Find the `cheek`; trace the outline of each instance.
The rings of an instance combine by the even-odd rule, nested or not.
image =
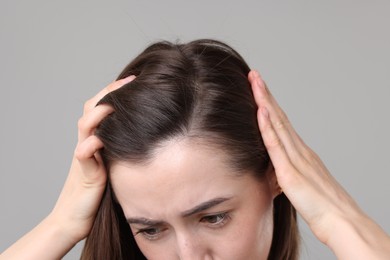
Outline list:
[[[175,259],[174,255],[172,255],[172,249],[173,245],[170,245],[166,243],[152,243],[145,241],[146,240],[141,237],[141,235],[135,236],[135,240],[139,248],[145,257],[149,260],[170,259]]]
[[[270,206],[263,208],[260,213],[259,211],[254,211],[249,214],[244,215],[239,223],[235,226],[235,230],[233,239],[229,245],[226,245],[225,250],[226,256],[229,251],[230,256],[235,256],[230,259],[267,259],[272,241],[273,227],[273,214],[272,203]]]

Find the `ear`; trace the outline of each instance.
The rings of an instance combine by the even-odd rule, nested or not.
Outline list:
[[[268,182],[270,190],[272,194],[273,199],[275,198],[282,193],[282,190],[278,183],[274,167],[273,167],[272,163],[270,163],[267,170],[266,175]]]

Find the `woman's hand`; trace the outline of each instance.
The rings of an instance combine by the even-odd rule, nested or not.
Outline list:
[[[112,91],[117,89],[133,80],[136,76],[132,76],[113,82],[101,91],[94,97],[85,103],[83,116],[80,119],[78,125],[78,142],[74,152],[74,156],[68,176],[60,196],[53,210],[48,217],[4,252],[0,255],[0,259],[60,259],[78,242],[88,235],[92,227],[106,184],[106,171],[98,151],[103,147],[102,142],[94,135],[94,131],[104,117],[113,112],[113,108],[106,105],[102,105],[96,106],[97,102],[107,94]]]
[[[94,135],[94,131],[104,117],[113,112],[113,108],[107,105],[96,105],[106,94],[119,88],[125,84],[131,82],[136,76],[131,76],[111,83],[96,95],[85,103],[83,116],[78,120],[78,140],[69,174],[64,187],[53,211],[50,216],[55,222],[60,223],[66,227],[70,237],[76,241],[79,241],[87,236],[91,228],[105,188],[107,177],[105,167],[98,151],[103,147],[103,143]]]
[[[251,71],[248,76],[252,86],[252,90],[258,107],[258,121],[261,134],[273,164],[279,185],[299,213],[308,224],[315,235],[319,240],[329,246],[340,259],[383,259],[390,256],[390,239],[383,230],[364,214],[355,202],[331,175],[319,157],[306,145],[295,131],[285,114],[275,100],[264,82],[256,71]]]

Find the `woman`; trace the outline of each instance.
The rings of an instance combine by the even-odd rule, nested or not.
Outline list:
[[[187,44],[157,43],[150,46],[130,63],[115,81],[86,103],[83,116],[79,122],[79,140],[69,175],[59,199],[51,214],[33,230],[1,255],[5,259],[59,259],[79,241],[88,236],[81,259],[298,259],[299,243],[295,209],[300,213],[318,239],[331,248],[339,259],[386,259],[390,254],[390,238],[383,230],[362,212],[352,199],[332,177],[316,154],[307,147],[296,133],[257,72],[251,71],[240,55],[227,45],[214,40],[197,40]]]

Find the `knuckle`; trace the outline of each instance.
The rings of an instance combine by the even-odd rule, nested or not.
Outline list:
[[[84,117],[83,117],[79,119],[77,124],[79,129],[80,130],[82,131],[86,129],[87,128],[86,124],[87,125],[86,121]]]
[[[75,150],[74,152],[74,156],[77,160],[81,160],[85,159],[86,156],[85,149],[84,149],[79,145],[78,145]]]
[[[287,116],[283,113],[284,114],[280,115],[277,121],[275,121],[274,126],[276,129],[281,130],[288,129],[289,123]]]
[[[79,119],[77,124],[79,129],[81,129],[83,127],[84,123],[84,122],[83,118],[81,118]]]
[[[91,110],[91,108],[93,108],[92,100],[90,100],[92,99],[88,100],[84,103],[84,107],[82,108],[84,108],[84,112],[88,112],[87,111]]]
[[[309,147],[305,144],[303,147],[302,152],[303,156],[307,159],[305,160],[311,161],[320,159],[320,157]]]
[[[303,176],[298,172],[294,169],[287,169],[283,171],[280,171],[279,173],[278,180],[286,186],[291,187],[302,187],[302,186],[305,181],[304,176]]]
[[[282,144],[280,139],[275,135],[273,135],[271,136],[265,140],[264,141],[265,145],[269,148],[279,147],[283,147],[283,144]]]
[[[313,154],[313,152],[309,149],[311,148],[305,147],[304,148],[302,152],[302,154],[307,160],[311,161],[310,160],[314,159]]]
[[[278,121],[275,121],[274,125],[275,129],[280,130],[284,129],[286,126],[285,127],[285,122],[283,120],[279,119]]]
[[[290,123],[288,118],[286,114],[282,111],[279,115],[279,116],[278,120],[274,123],[276,129],[283,130],[283,129],[287,129]]]
[[[303,169],[307,169],[311,168],[311,163],[305,155],[302,156],[301,153],[299,153],[295,155],[293,159],[299,167]]]
[[[283,120],[284,122],[288,122],[289,120],[287,114],[282,110],[280,110],[280,115],[279,115],[282,121]]]
[[[266,82],[265,81],[261,81],[264,83],[264,88],[267,95],[270,95],[271,94],[268,86]]]

